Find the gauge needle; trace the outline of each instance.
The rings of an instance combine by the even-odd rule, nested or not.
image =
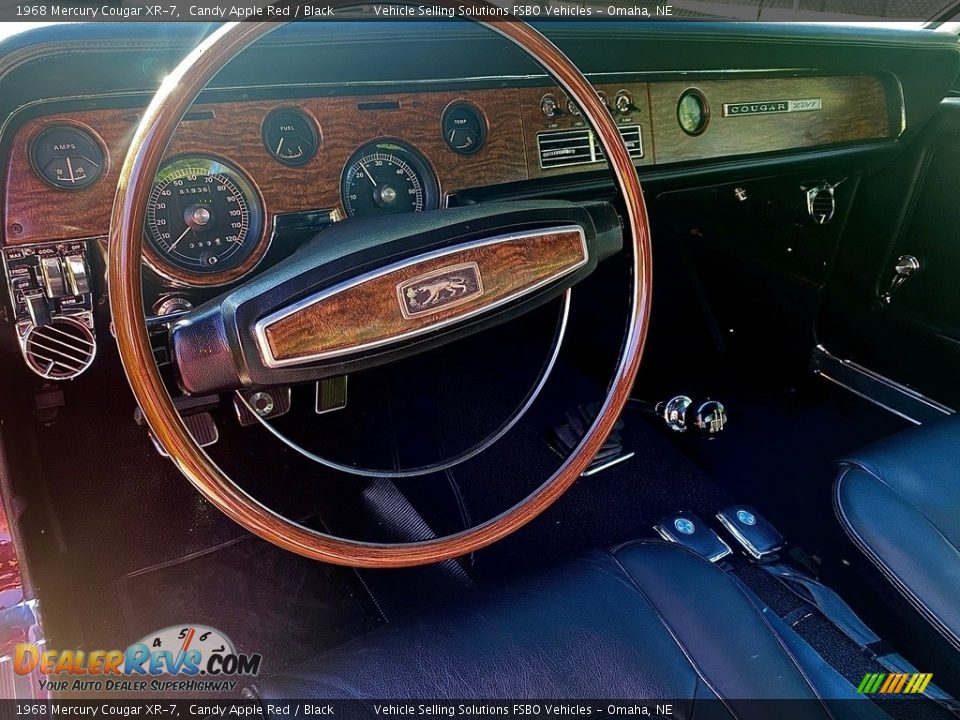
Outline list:
[[[376,189],[378,186],[376,180],[374,179],[362,159],[361,161],[360,159],[359,164],[364,173]]]
[[[70,175],[69,180],[71,182],[75,182],[75,178],[73,170],[71,161],[69,156],[65,157]]]
[[[178,243],[191,231],[192,227],[187,227],[187,229],[172,243],[168,249],[168,252],[172,252],[175,248]]]

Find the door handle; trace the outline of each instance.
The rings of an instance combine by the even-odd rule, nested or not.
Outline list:
[[[901,255],[898,258],[894,267],[894,274],[886,292],[880,297],[885,304],[890,304],[894,293],[910,278],[920,269],[920,262],[915,256],[909,255]]]

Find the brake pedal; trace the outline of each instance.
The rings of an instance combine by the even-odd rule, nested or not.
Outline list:
[[[315,414],[324,414],[346,408],[347,404],[348,376],[344,375],[323,379],[316,383]]]
[[[210,447],[219,440],[219,430],[211,413],[205,411],[181,417],[197,445],[201,447]],[[163,457],[168,457],[167,453],[156,439],[151,430],[148,436],[159,454]]]
[[[682,545],[714,563],[731,554],[732,550],[717,533],[708,526],[694,513],[685,511],[664,517],[653,529],[665,540]]]

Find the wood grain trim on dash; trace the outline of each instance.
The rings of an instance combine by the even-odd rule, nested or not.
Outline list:
[[[255,329],[264,364],[275,367],[353,354],[420,336],[494,309],[575,271],[589,260],[583,230],[575,225],[509,235],[478,242],[408,261],[343,284],[261,320]]]
[[[654,83],[650,84],[651,114],[656,141],[655,158],[657,164],[815,147],[891,137],[885,88],[878,78],[867,76],[829,76],[825,77],[730,79]],[[696,137],[683,132],[677,120],[677,104],[682,93],[689,88],[698,88],[708,101],[710,114],[706,129]],[[819,98],[820,110],[734,116],[723,116],[724,104],[798,100]]]
[[[528,179],[522,139],[518,92],[515,88],[499,88],[310,98],[195,104],[193,118],[179,124],[163,159],[184,155],[203,155],[227,159],[242,169],[259,189],[265,208],[264,236],[260,240],[264,251],[275,214],[341,207],[340,172],[355,149],[363,143],[388,136],[400,138],[422,152],[439,179],[441,193]],[[111,209],[123,159],[127,153],[139,117],[135,109],[106,109],[82,112],[58,113],[29,121],[15,133],[7,163],[4,201],[5,241],[8,245],[107,235]],[[45,127],[80,121],[96,131],[113,161],[95,184],[82,190],[66,191],[50,187],[35,174],[29,160],[30,140]],[[298,107],[316,119],[322,139],[316,155],[304,165],[291,168],[276,161],[264,147],[261,130],[266,115],[280,107]],[[441,133],[441,119],[446,106],[463,101],[481,111],[488,124],[486,140],[480,151],[468,156],[458,155],[447,146]],[[177,275],[146,247],[147,257],[170,275]],[[359,109],[359,102],[383,104],[383,109]],[[193,284],[201,284],[193,274],[176,279]]]

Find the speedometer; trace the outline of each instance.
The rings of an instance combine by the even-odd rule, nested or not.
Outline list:
[[[145,232],[151,256],[162,266],[153,268],[172,280],[198,280],[200,284],[216,284],[229,281],[251,268],[265,249],[260,246],[263,224],[263,210],[258,194],[251,181],[239,169],[224,161],[204,156],[180,157],[164,165],[158,173],[148,203]]]
[[[357,149],[345,164],[341,184],[341,193],[345,211],[349,216],[372,216],[431,210],[438,208],[439,189],[436,177],[424,157],[409,145],[395,140],[383,140],[368,143]]]

